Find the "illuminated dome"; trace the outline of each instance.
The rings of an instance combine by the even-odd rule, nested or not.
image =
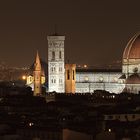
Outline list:
[[[134,74],[130,76],[129,76],[126,81],[126,84],[140,84],[140,76],[138,74]]]
[[[131,38],[126,47],[123,54],[123,59],[140,59],[140,32],[136,34]]]

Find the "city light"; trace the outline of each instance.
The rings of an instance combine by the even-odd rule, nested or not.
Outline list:
[[[23,80],[26,80],[26,76],[24,74],[22,77]]]
[[[87,68],[87,66],[88,65],[84,64],[84,68]]]
[[[30,127],[34,125],[34,123],[30,122],[29,125]]]

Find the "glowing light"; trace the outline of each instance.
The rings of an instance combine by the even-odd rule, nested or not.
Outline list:
[[[104,78],[103,80],[103,77],[100,77],[99,80],[101,82],[103,82]]]
[[[108,129],[109,132],[111,132],[111,129]]]
[[[111,96],[114,98],[115,98],[115,95]]]
[[[23,74],[22,79],[25,80],[26,78],[25,74],[24,76]]]
[[[84,68],[87,68],[87,65],[85,63]]]
[[[34,125],[34,123],[30,122],[29,125],[30,127]]]

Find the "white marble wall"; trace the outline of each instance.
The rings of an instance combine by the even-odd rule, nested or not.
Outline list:
[[[111,93],[115,93],[118,94],[122,92],[125,87],[125,84],[113,83],[76,83],[76,93],[86,93],[91,92],[89,93],[94,93],[95,90],[105,90]]]
[[[76,75],[76,82],[100,82],[111,83],[115,83],[113,82],[117,83],[121,81],[120,80],[119,78],[123,75],[122,74],[121,72],[77,72]]]
[[[61,93],[61,92],[64,93],[65,91],[65,72],[64,63],[65,65],[64,60],[64,44],[65,36],[49,36],[47,37],[48,41],[48,90],[49,92],[53,92],[53,91]]]
[[[76,75],[76,92],[79,93],[84,93],[88,92],[92,93],[96,90],[105,90],[110,92],[111,93],[118,93],[122,92],[125,87],[125,85],[122,80],[123,79],[118,79],[121,77],[122,73],[120,72],[77,72]]]

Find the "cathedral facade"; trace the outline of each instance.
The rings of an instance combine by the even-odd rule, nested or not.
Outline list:
[[[64,49],[64,44],[65,36],[55,35],[57,34],[53,35],[47,37],[48,41],[48,73],[47,77],[48,87],[47,91],[49,92],[53,92],[54,91],[60,93],[93,93],[97,90],[103,90],[107,91],[111,93],[119,93],[123,92],[138,93],[140,92],[140,33],[137,33],[131,38],[126,47],[123,54],[122,59],[122,70],[108,69],[90,69],[86,68],[82,69],[78,69],[76,68],[76,64],[65,64]]]

